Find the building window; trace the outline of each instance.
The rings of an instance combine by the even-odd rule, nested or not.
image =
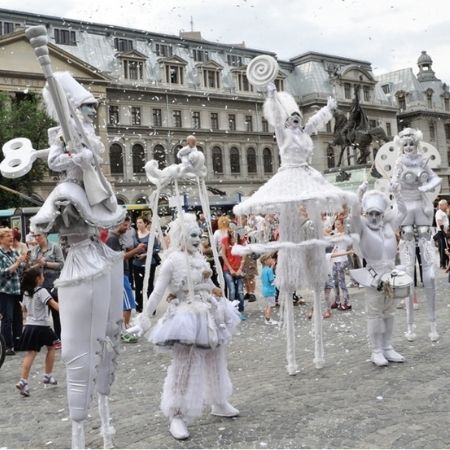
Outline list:
[[[447,148],[447,154],[448,162],[450,165],[450,147]],[[450,186],[450,183],[449,184]]]
[[[434,108],[433,107],[432,97],[432,93],[428,92],[430,93],[427,93],[427,107],[430,109]]]
[[[212,152],[212,159],[213,169],[214,173],[223,173],[223,161],[222,152],[221,148],[216,146],[217,147],[213,147]]]
[[[398,100],[398,105],[401,110],[405,110],[406,108],[406,102],[405,97],[402,93],[400,96],[399,94],[397,98]]]
[[[220,86],[220,75],[219,71],[213,70],[209,70],[205,69],[203,72],[204,82],[204,86],[207,88],[214,88],[218,89]]]
[[[264,148],[263,153],[263,159],[264,173],[272,173],[273,171],[272,151],[268,148]]]
[[[335,157],[334,147],[332,145],[328,145],[327,150],[327,167],[329,168],[333,168],[336,166]]]
[[[249,82],[247,78],[245,73],[238,73],[237,76],[238,86],[238,90],[244,92],[253,92],[253,87]]]
[[[253,125],[252,116],[250,115],[246,115],[245,117],[246,131],[248,132],[252,132],[253,130]]]
[[[386,125],[386,133],[388,136],[392,136],[392,134],[391,123],[387,122]]]
[[[121,52],[125,52],[133,50],[133,41],[129,39],[118,38],[114,38],[114,47],[117,51]]]
[[[369,128],[376,128],[377,126],[377,121],[373,119],[369,119]]]
[[[158,42],[155,46],[155,52],[157,56],[164,57],[171,57],[173,54],[172,46],[167,44],[158,44]]]
[[[266,119],[262,119],[262,131],[267,133],[268,131],[269,133],[269,128],[268,121]]]
[[[364,101],[366,102],[370,102],[370,88],[368,86],[364,86],[363,89],[363,93]]]
[[[170,84],[177,84],[182,85],[183,83],[183,67],[178,65],[167,65],[165,66],[166,78],[166,82]]]
[[[384,84],[386,85],[382,85],[382,89],[385,94],[389,94],[390,92],[390,85],[388,84]]]
[[[284,80],[282,79],[275,79],[274,82],[278,92],[283,91],[284,89]]]
[[[332,132],[331,123],[330,121],[326,123],[326,131],[327,133],[331,133]]]
[[[158,144],[154,147],[153,152],[153,159],[155,159],[158,163],[158,168],[160,169],[164,169],[167,165],[166,154],[165,150],[163,146]]]
[[[131,124],[134,125],[141,125],[141,108],[139,107],[131,107]]]
[[[449,97],[444,97],[444,108],[446,112],[449,112],[450,110],[450,101]]]
[[[235,114],[229,114],[228,116],[229,130],[232,131],[236,131],[236,118]]]
[[[162,118],[161,109],[153,109],[153,114],[152,112],[153,118],[153,127],[161,127],[162,125]]]
[[[181,128],[182,126],[182,118],[181,111],[179,110],[175,110],[174,112],[173,110],[174,127]]]
[[[0,35],[5,34],[5,35],[11,33],[15,31],[15,28],[20,26],[21,25],[16,23],[10,22],[0,22]]]
[[[118,143],[113,143],[110,147],[109,155],[110,163],[110,170],[112,175],[123,175],[124,172],[123,153],[122,147]]]
[[[195,129],[200,129],[201,127],[200,112],[196,111],[193,111],[192,114],[192,128]]]
[[[230,150],[230,165],[231,173],[234,174],[240,174],[240,156],[239,149],[233,146]]]
[[[109,106],[109,124],[114,125],[120,124],[119,123],[119,107],[117,106]]]
[[[435,141],[436,136],[435,135],[435,125],[432,123],[430,123],[429,128],[430,139],[431,141]]]
[[[192,52],[192,54],[194,61],[199,62],[204,62],[208,60],[208,51],[197,49],[193,49]]]
[[[123,65],[124,73],[124,77],[125,79],[136,80],[142,80],[143,78],[143,62],[141,61],[130,60],[124,59],[122,63]]]
[[[177,155],[179,151],[182,147],[182,145],[176,145],[173,150],[174,160],[175,164],[176,163],[180,162],[180,160]]]
[[[55,27],[54,32],[55,42],[56,44],[77,46],[76,45],[76,35],[75,31],[73,31],[62,29],[56,29]]]
[[[446,140],[450,140],[450,123],[446,123],[445,125],[444,123],[444,128],[446,139]]]
[[[210,117],[211,123],[211,129],[214,130],[218,130],[219,128],[218,113],[211,113]]]
[[[242,58],[243,57],[239,56],[229,54],[228,53],[227,58],[228,65],[236,67],[242,66]]]
[[[247,170],[248,174],[257,173],[256,153],[255,149],[251,147],[247,149]]]
[[[349,83],[344,83],[344,91],[345,99],[351,99],[351,84]]]
[[[145,162],[145,154],[144,147],[140,144],[134,144],[132,148],[132,155],[133,173],[136,174],[144,174],[145,172],[144,168]]]

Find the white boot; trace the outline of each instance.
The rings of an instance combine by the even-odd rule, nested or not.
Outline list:
[[[414,331],[415,325],[413,324],[408,324],[407,327],[407,331],[405,332],[405,336],[408,341],[413,342],[416,338],[417,336],[415,332]]]
[[[114,448],[112,436],[115,434],[115,430],[111,423],[109,407],[109,399],[107,395],[102,394],[98,393],[98,402],[99,414],[101,421],[101,426],[100,433],[103,438],[103,449],[110,449]]]
[[[432,342],[434,342],[438,341],[440,336],[439,335],[437,331],[437,327],[436,322],[431,322],[431,330],[429,334],[429,338],[430,338]]]
[[[372,351],[371,358],[371,362],[378,366],[386,366],[388,365],[388,361],[385,357],[383,353],[380,349],[375,349]]]
[[[388,361],[393,362],[404,362],[405,358],[400,354],[394,350],[391,343],[394,323],[394,317],[391,316],[384,319],[384,323],[383,344],[383,352],[384,356]]]
[[[384,323],[383,319],[379,318],[372,318],[368,320],[368,333],[370,342],[372,347],[371,362],[378,366],[384,366],[388,365],[388,362],[384,355],[382,350],[383,342],[382,342],[384,331]]]
[[[85,449],[85,441],[84,422],[82,421],[78,421],[72,420],[72,449]]]
[[[169,430],[173,437],[178,440],[183,440],[188,438],[189,437],[189,433],[187,429],[186,425],[183,420],[181,415],[175,415],[171,420]]]
[[[216,403],[212,405],[211,414],[216,416],[229,417],[235,417],[239,415],[239,410],[233,407],[230,403],[226,402],[220,404]]]

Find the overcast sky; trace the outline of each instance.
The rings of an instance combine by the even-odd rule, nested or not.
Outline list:
[[[288,59],[308,51],[315,51],[370,61],[376,74],[411,66],[417,72],[416,61],[422,50],[426,50],[433,60],[433,68],[438,78],[450,84],[450,1],[444,0],[229,0],[36,0],[0,0],[0,7],[5,8],[122,26],[176,35],[182,30],[190,31],[190,19],[192,15],[195,31],[201,31],[203,38],[224,43],[237,43],[245,41],[247,47],[273,51],[282,59]]]

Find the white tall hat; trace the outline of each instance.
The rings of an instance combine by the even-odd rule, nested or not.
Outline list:
[[[384,213],[387,208],[389,204],[389,201],[387,197],[383,192],[376,190],[371,190],[364,194],[362,201],[362,207],[365,212],[376,211],[381,212],[379,213]]]
[[[71,102],[75,108],[79,108],[83,104],[97,104],[97,101],[92,94],[77,81],[73,77],[69,72],[55,72],[54,76],[58,83],[65,93],[67,97]],[[43,96],[47,111],[51,117],[57,119],[57,117],[52,98],[48,89],[48,84],[47,82],[43,90]]]

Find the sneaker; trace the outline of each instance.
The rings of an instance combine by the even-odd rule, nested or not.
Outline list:
[[[345,304],[345,303],[343,304],[339,304],[337,309],[342,311],[351,310],[352,308],[353,307],[349,304]]]
[[[28,383],[26,381],[22,380],[21,380],[16,384],[16,388],[19,389],[21,395],[25,397],[29,397],[30,396]]]
[[[339,309],[340,303],[333,302],[335,303],[331,304],[330,308],[333,309]]]
[[[279,322],[271,319],[265,319],[265,324],[270,325],[277,325],[278,323]]]
[[[43,384],[52,385],[57,385],[57,380],[51,375],[44,375],[43,380],[42,378],[42,382]]]
[[[242,312],[240,314],[240,320],[243,321],[247,320],[247,316]]]
[[[244,296],[244,300],[249,300],[249,298],[250,294],[246,293]]]
[[[248,294],[248,300],[249,304],[251,302],[255,302],[257,299],[255,295],[253,294]]]
[[[7,349],[6,348],[5,355],[8,356],[12,356],[16,355],[15,351],[11,348]]]
[[[62,347],[61,341],[58,339],[54,344],[54,348],[57,350],[61,349]]]
[[[126,343],[136,343],[138,342],[138,338],[135,336],[131,334],[126,332],[122,332],[120,336],[121,341],[125,342]]]

